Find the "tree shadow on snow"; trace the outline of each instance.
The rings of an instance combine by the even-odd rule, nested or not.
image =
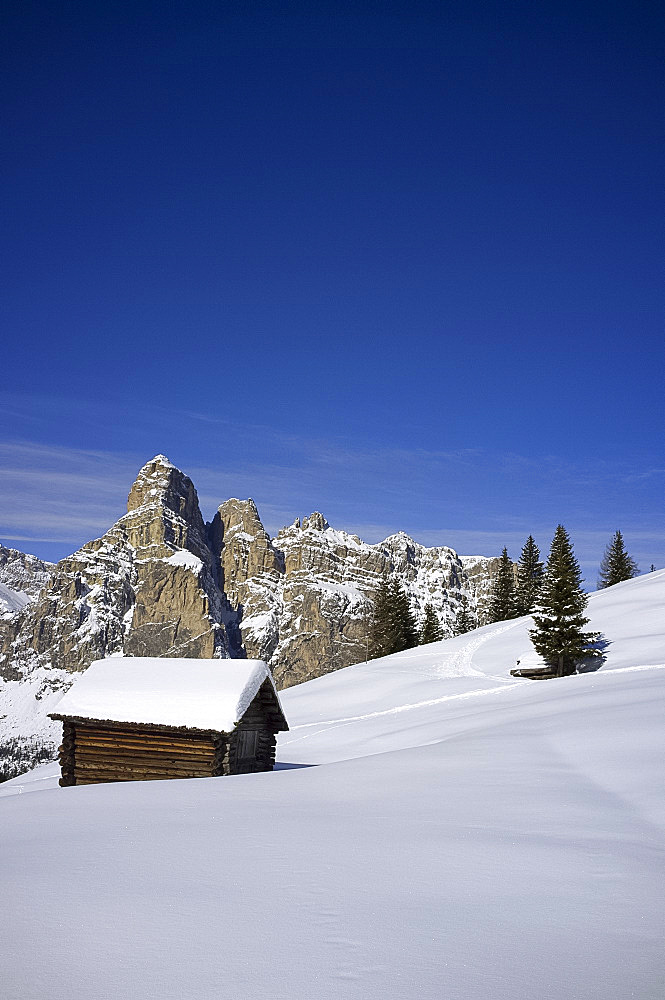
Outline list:
[[[281,770],[296,769],[313,767],[318,765],[313,764],[299,763],[276,762],[274,766],[273,770]]]
[[[602,636],[597,640],[591,644],[593,649],[597,651],[597,655],[589,657],[582,661],[577,667],[577,674],[597,671],[605,664],[607,657],[604,655],[606,650],[612,645],[611,641]]]

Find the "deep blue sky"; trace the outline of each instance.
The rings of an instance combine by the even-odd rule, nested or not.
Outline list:
[[[227,495],[254,496],[271,530],[314,508],[373,541],[401,527],[422,541],[493,553],[506,544],[514,557],[529,531],[546,550],[558,520],[569,527],[590,579],[611,532],[620,527],[642,567],[665,564],[663,373],[663,13],[658,3],[252,3],[34,3],[4,3],[2,21],[2,391],[0,398],[0,540],[54,559],[98,533],[120,514],[137,467],[160,451],[195,478],[207,518]]]

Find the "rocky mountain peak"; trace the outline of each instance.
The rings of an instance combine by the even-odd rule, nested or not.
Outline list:
[[[139,552],[139,558],[165,558],[182,548],[188,549],[205,562],[211,562],[206,542],[204,525],[199,506],[197,493],[192,481],[163,455],[157,455],[142,467],[130,491],[128,498],[127,513],[120,522],[127,533],[128,541]]]
[[[0,635],[0,674],[6,678],[40,677],[51,690],[58,683],[67,683],[67,675],[87,667],[92,660],[109,654],[207,657],[237,655],[240,651],[234,627],[236,619],[217,583],[213,557],[209,550],[196,492],[190,479],[160,454],[142,467],[128,497],[128,512],[100,538],[90,542],[54,567],[38,600],[14,614]]]
[[[399,546],[420,544],[415,542],[415,540],[404,531],[401,530],[394,533],[385,539],[383,544]]]
[[[221,588],[235,608],[244,606],[247,597],[245,585],[248,579],[266,575],[275,580],[283,571],[283,559],[281,553],[273,547],[271,540],[261,521],[254,501],[250,498],[246,500],[231,498],[220,505],[208,529],[209,544],[216,564]]]
[[[381,544],[386,548],[396,551],[405,551],[425,548],[405,532],[399,531],[387,537]]]
[[[302,521],[302,530],[305,531],[309,529],[317,531],[324,531],[329,528],[329,524],[324,516],[319,511],[315,511],[307,517],[304,517]]]
[[[238,529],[241,524],[246,528],[253,528],[259,525],[263,528],[256,505],[252,498],[243,500],[236,498],[230,498],[219,505],[218,512],[220,518],[229,529],[232,527]]]
[[[191,504],[196,492],[190,479],[163,455],[157,455],[141,468],[128,496],[127,509],[129,513],[146,504],[164,503],[172,508],[178,514],[185,514],[185,508]]]

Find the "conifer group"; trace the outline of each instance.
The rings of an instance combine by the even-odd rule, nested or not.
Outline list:
[[[600,571],[597,585],[599,590],[633,578],[638,574],[638,567],[635,561],[630,557],[625,548],[621,532],[617,530],[606,548],[600,564]]]
[[[418,642],[417,628],[406,591],[397,577],[390,579],[386,574],[383,578],[374,598],[374,610],[370,629],[369,642],[370,655],[374,658],[383,656],[416,646]]]
[[[588,599],[581,587],[581,569],[575,557],[569,537],[564,527],[559,524],[554,536],[537,602],[533,611],[534,629],[530,630],[529,635],[536,651],[546,663],[556,669],[557,677],[575,673],[579,664],[588,657],[600,655],[593,645],[599,638],[599,633],[585,632],[584,627],[590,620],[583,615]]]

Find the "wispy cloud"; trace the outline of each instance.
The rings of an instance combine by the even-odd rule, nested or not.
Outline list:
[[[424,544],[444,544],[466,553],[499,553],[505,544],[515,558],[527,534],[532,533],[545,553],[557,523],[562,520],[574,536],[578,557],[586,568],[596,564],[613,530],[620,526],[632,553],[642,567],[665,564],[665,514],[656,485],[663,470],[653,461],[641,467],[595,459],[573,462],[558,455],[525,456],[509,452],[494,454],[477,448],[428,450],[378,446],[370,440],[317,439],[256,424],[242,424],[185,408],[153,407],[133,414],[143,431],[134,433],[134,420],[125,434],[132,447],[103,450],[47,443],[46,427],[92,426],[91,440],[109,440],[104,421],[118,421],[93,402],[0,395],[5,440],[0,445],[0,539],[29,549],[45,541],[71,549],[104,532],[125,511],[127,494],[139,468],[157,451],[164,452],[194,480],[205,518],[210,519],[219,503],[231,496],[253,498],[270,533],[317,508],[334,524],[374,542],[403,529]],[[8,433],[19,424],[24,433]]]
[[[61,447],[22,441],[0,442],[0,536],[4,541],[71,543],[75,546],[104,532],[124,512],[128,487],[137,471],[136,458],[107,452]]]
[[[653,468],[640,472],[627,474],[624,478],[624,482],[629,483],[644,482],[655,479],[665,478],[665,468]]]

